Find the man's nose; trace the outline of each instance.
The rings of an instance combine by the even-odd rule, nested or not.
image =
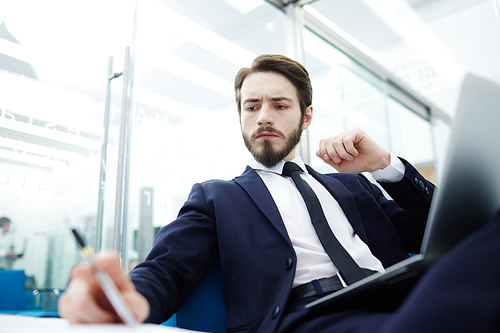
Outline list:
[[[259,126],[265,125],[266,126],[272,126],[274,122],[272,111],[269,106],[263,105],[259,113],[259,116],[257,121]]]

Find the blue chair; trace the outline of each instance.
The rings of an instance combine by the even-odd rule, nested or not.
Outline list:
[[[6,270],[0,269],[0,313],[5,314],[15,314],[28,316],[45,317],[59,317],[56,308],[49,311],[45,311],[40,308],[27,308],[26,305],[30,299],[29,297],[31,292],[25,290],[25,272],[22,270]]]
[[[0,269],[0,311],[11,311],[24,310],[25,306],[25,272],[22,270],[8,270]]]
[[[162,325],[170,326],[200,331],[219,333],[225,332],[227,312],[222,290],[221,273],[220,263],[217,263],[210,269],[200,284],[193,292],[188,300],[181,309]]]

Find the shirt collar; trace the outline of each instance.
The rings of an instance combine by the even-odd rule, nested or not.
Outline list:
[[[265,166],[253,158],[249,164],[249,166],[255,170],[257,170],[271,172],[282,175],[281,174],[285,163],[285,161],[283,160],[279,162],[274,166],[269,168]],[[304,173],[308,173],[305,164],[299,155],[291,161],[295,163],[301,168]]]

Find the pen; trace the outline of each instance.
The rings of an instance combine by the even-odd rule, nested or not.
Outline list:
[[[81,249],[81,256],[87,259],[94,269],[97,281],[116,312],[123,322],[128,325],[138,325],[138,323],[131,311],[123,299],[118,289],[107,273],[101,269],[100,269],[95,260],[94,251],[92,247],[86,244],[75,228],[70,228],[77,242]]]

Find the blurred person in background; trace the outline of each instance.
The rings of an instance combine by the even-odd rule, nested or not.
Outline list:
[[[14,236],[12,231],[10,230],[11,226],[11,220],[6,217],[1,217],[0,220],[0,269],[12,269],[12,264],[15,258],[14,247]]]

